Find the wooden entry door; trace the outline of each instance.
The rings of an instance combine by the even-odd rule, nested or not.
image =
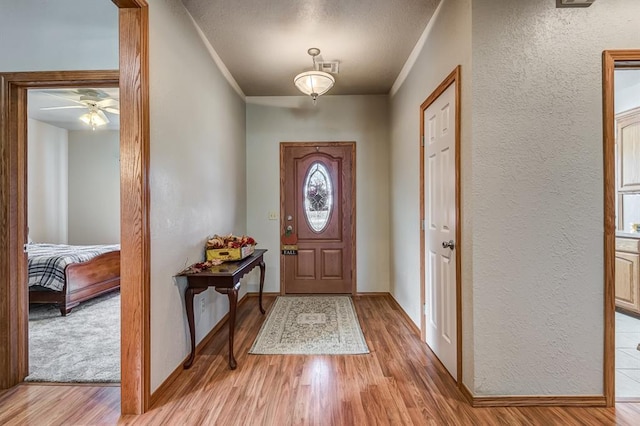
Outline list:
[[[297,236],[297,255],[281,255],[281,290],[282,294],[297,293],[355,293],[355,142],[335,142],[331,143],[281,143],[281,235],[292,234]]]

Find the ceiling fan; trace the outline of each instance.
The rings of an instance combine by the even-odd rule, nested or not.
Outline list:
[[[59,90],[42,90],[46,94],[72,102],[78,105],[58,106],[44,107],[39,110],[80,109],[86,108],[88,112],[79,117],[80,120],[91,126],[94,131],[97,126],[105,125],[110,122],[105,112],[113,114],[119,114],[119,99],[103,90],[92,88],[77,88],[79,89]]]

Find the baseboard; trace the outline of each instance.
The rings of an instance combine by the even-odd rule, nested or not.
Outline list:
[[[460,382],[458,384],[458,388],[461,392],[469,405],[474,406],[473,403],[474,399],[473,395],[466,385],[464,383]]]
[[[279,296],[280,294],[280,292],[263,292],[263,296]],[[247,291],[246,296],[253,297],[259,297],[259,292],[248,292]]]
[[[391,294],[387,292],[359,292],[354,295],[362,297],[381,296],[388,296]]]
[[[159,399],[162,394],[167,391],[180,374],[184,371],[183,364],[188,360],[190,353],[185,358],[163,382],[151,395],[149,407],[152,407]],[[226,323],[230,314],[228,311],[216,324],[211,330],[196,346],[196,357],[200,351],[212,340],[215,335]],[[246,293],[237,303],[238,307],[248,299],[249,293]]]
[[[421,333],[419,327],[417,326],[406,312],[393,296],[389,293],[387,293],[390,297],[390,298],[396,306],[401,314],[405,319],[411,329],[416,336],[420,339],[421,339]]]
[[[527,396],[473,396],[469,389],[463,384],[460,390],[473,407],[552,407],[556,406],[571,407],[606,407],[606,399],[604,395],[584,396],[565,396],[561,395],[555,396],[531,395]]]
[[[640,397],[618,397],[615,399],[615,403],[640,403]]]

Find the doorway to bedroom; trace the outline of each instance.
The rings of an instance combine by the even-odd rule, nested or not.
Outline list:
[[[120,159],[119,87],[70,87],[62,88],[30,89],[27,95],[27,208],[28,242],[25,248],[28,260],[29,331],[28,336],[29,372],[25,382],[76,383],[119,383],[120,376]]]

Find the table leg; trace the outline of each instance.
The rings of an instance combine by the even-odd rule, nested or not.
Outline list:
[[[231,370],[236,369],[237,365],[234,355],[234,337],[237,302],[238,288],[239,290],[240,285],[238,284],[232,288],[224,289],[220,289],[226,292],[229,300],[229,321],[228,319],[229,327],[229,366]]]
[[[189,357],[183,365],[183,368],[186,369],[190,368],[195,358],[195,338],[194,315],[194,309],[193,304],[194,300],[194,296],[196,292],[193,288],[187,287],[185,290],[185,304],[189,328],[190,333],[191,345],[191,352]]]
[[[260,270],[260,278],[259,299],[259,307],[262,314],[266,313],[263,307],[263,290],[266,266],[264,261],[262,259],[259,264]]]

